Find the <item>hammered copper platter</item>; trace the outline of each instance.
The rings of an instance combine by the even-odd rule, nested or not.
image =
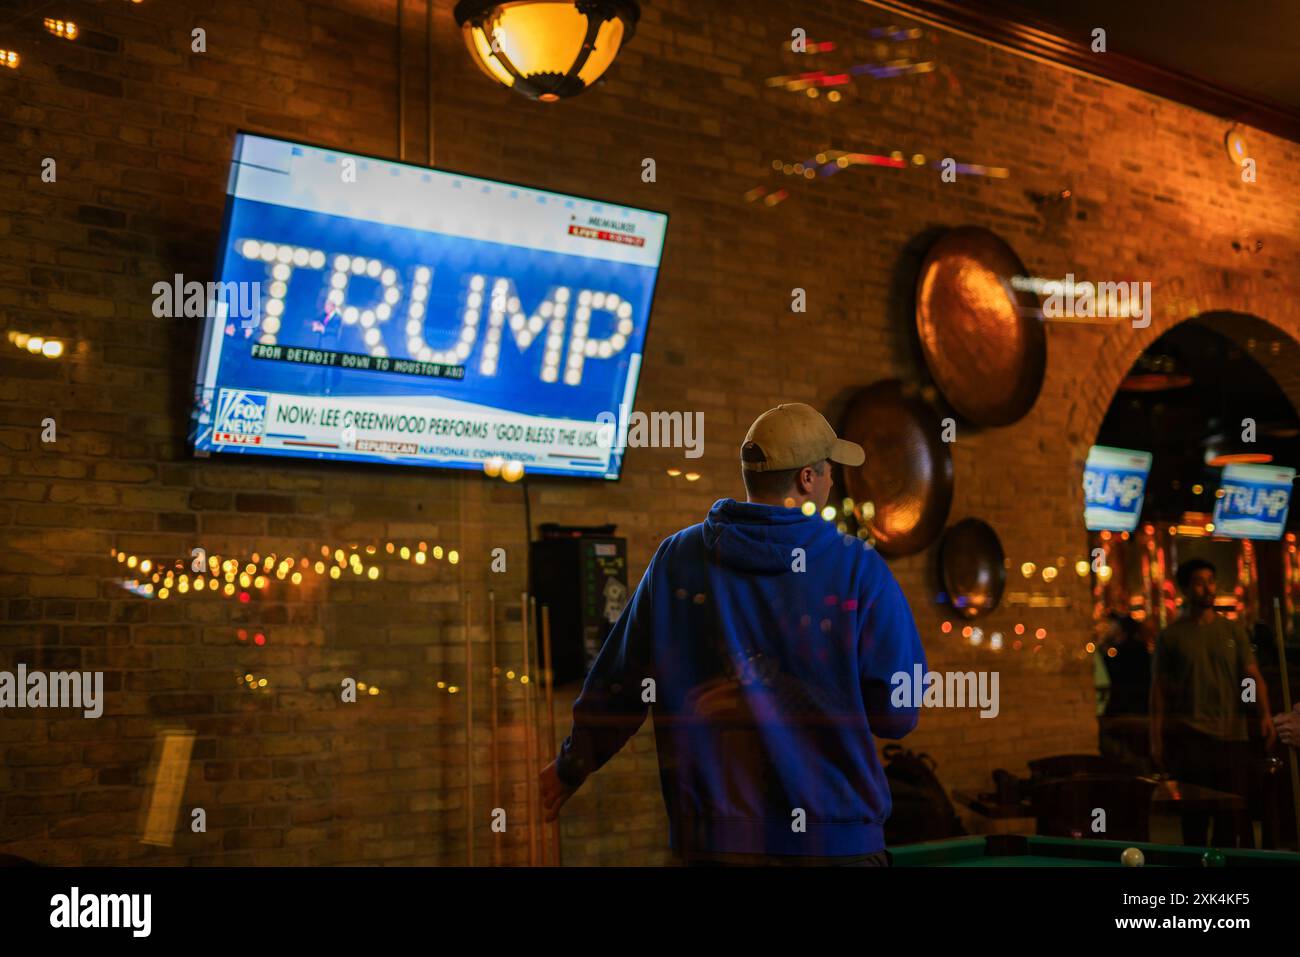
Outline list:
[[[935,383],[953,408],[973,424],[1004,427],[1020,419],[1032,408],[1041,390],[1046,366],[1046,339],[1038,297],[1030,291],[1013,289],[1012,277],[1026,275],[1024,266],[1010,247],[990,231],[975,227],[961,227],[944,234],[928,251],[917,280],[916,325],[922,353]]]
[[[857,503],[871,503],[875,511],[868,525],[878,551],[889,558],[920,552],[938,537],[947,519],[953,495],[953,466],[950,448],[941,438],[942,426],[934,409],[921,397],[917,388],[893,379],[880,381],[857,392],[845,412],[841,436],[862,446],[867,456],[862,466],[842,469],[847,492]]]
[[[977,518],[967,518],[946,529],[939,548],[939,566],[941,581],[949,603],[958,614],[970,619],[991,612],[1000,602],[1006,583],[1005,555],[996,532],[988,524]]]

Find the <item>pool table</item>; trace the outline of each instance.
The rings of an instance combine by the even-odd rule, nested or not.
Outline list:
[[[1127,847],[1137,847],[1145,856],[1145,866],[1201,867],[1205,848],[1105,840],[1080,840],[1068,838],[1010,835],[984,835],[899,846],[890,849],[892,865],[902,867],[991,867],[1122,867],[1121,855]],[[1233,849],[1222,849],[1225,867],[1300,866],[1300,853]]]

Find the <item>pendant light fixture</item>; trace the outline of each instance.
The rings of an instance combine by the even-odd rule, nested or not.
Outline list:
[[[626,41],[632,37],[639,18],[639,5],[633,0],[460,0],[453,11],[475,63],[491,78],[531,99],[552,102],[582,93],[605,73]]]

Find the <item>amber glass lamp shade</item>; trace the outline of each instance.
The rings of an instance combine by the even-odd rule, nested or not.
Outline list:
[[[640,9],[634,0],[461,0],[454,13],[474,62],[492,79],[530,98],[550,103],[582,92],[604,75],[625,42],[633,36]]]

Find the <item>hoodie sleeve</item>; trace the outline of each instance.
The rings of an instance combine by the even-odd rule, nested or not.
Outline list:
[[[569,787],[578,787],[592,773],[609,761],[637,731],[645,718],[649,706],[642,700],[642,680],[651,676],[653,639],[653,578],[656,565],[663,550],[662,545],[648,567],[633,595],[610,632],[573,707],[573,724],[557,758],[557,774]]]
[[[926,656],[908,603],[892,573],[879,556],[873,553],[873,590],[863,618],[863,629],[860,639],[860,675],[864,702],[871,730],[877,737],[899,740],[917,726],[920,707],[896,706],[891,699],[893,675],[903,672],[911,682],[917,664],[923,676],[927,669]]]

